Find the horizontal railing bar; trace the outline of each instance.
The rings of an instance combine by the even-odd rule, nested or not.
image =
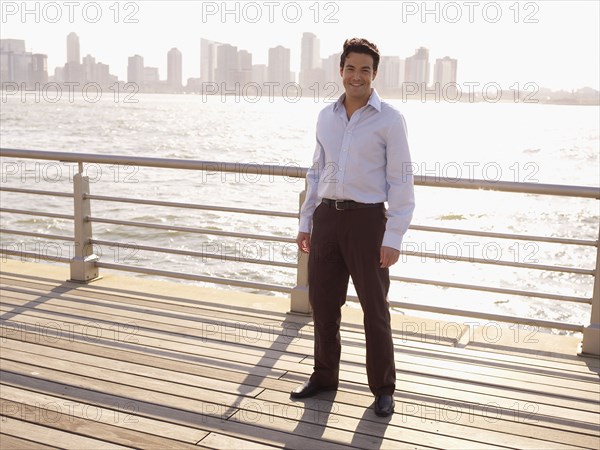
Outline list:
[[[0,191],[1,191],[30,194],[41,195],[53,196],[60,197],[68,197],[73,198],[73,193],[60,192],[56,191],[44,191],[40,190],[26,189],[7,187],[0,187]]]
[[[34,211],[15,209],[4,208],[0,208],[0,212],[9,213],[38,216],[63,219],[71,220],[75,219],[73,215],[69,215],[53,213]]]
[[[198,234],[206,234],[251,239],[282,242],[291,243],[295,243],[295,239],[283,237],[258,235],[207,229],[185,227],[177,226],[153,224],[147,223],[126,221],[107,219],[88,217],[87,220],[93,223],[106,223],[118,225],[130,226],[165,230],[186,232]]]
[[[407,251],[401,250],[400,254],[413,257],[418,257],[434,259],[442,259],[446,261],[452,261],[485,264],[522,268],[526,268],[546,271],[550,271],[579,274],[584,275],[594,275],[594,270],[577,268],[562,266],[556,266],[536,264],[499,260],[451,255],[445,255],[436,253],[417,251]]]
[[[190,251],[157,247],[134,244],[121,243],[102,240],[92,239],[88,242],[92,244],[103,245],[115,247],[122,247],[145,251],[151,251],[172,254],[206,258],[219,259],[229,261],[250,263],[296,269],[297,265],[296,263],[288,263],[282,262],[231,256],[218,254],[214,254],[202,252]]]
[[[527,318],[516,316],[511,316],[467,310],[462,310],[415,303],[411,303],[396,301],[389,301],[390,306],[396,308],[442,314],[472,318],[484,319],[489,322],[499,322],[512,323],[524,325],[536,325],[543,328],[552,328],[576,332],[582,332],[585,325],[578,324],[566,323]],[[347,301],[359,302],[358,297],[354,296],[347,296]]]
[[[598,241],[578,239],[550,237],[545,236],[498,233],[472,230],[416,225],[411,225],[409,229],[418,231],[422,231],[496,238],[507,239],[522,240],[534,242],[544,242],[571,245],[594,246],[598,246]],[[83,197],[95,200],[172,207],[215,211],[240,213],[290,218],[298,218],[299,214],[285,212],[226,207],[176,202],[171,202],[96,195],[86,195]],[[73,198],[73,194],[64,192],[46,191],[4,187],[0,187],[0,191],[30,194],[65,197]]]
[[[0,233],[28,236],[49,239],[68,241],[74,241],[74,238],[71,236],[66,236],[40,233],[23,231],[8,229],[0,228]]]
[[[100,268],[140,273],[144,274],[191,280],[218,284],[222,284],[254,289],[287,293],[291,292],[293,288],[286,286],[276,285],[238,280],[214,277],[190,274],[179,272],[161,270],[116,264],[112,263],[106,263],[96,262],[95,265]]]
[[[273,211],[226,207],[176,202],[169,202],[153,200],[135,199],[118,197],[114,197],[95,195],[85,195],[85,197],[94,200],[117,202],[140,204],[182,208],[206,210],[225,212],[230,212],[281,217],[292,218],[298,218],[298,213],[292,213]]]
[[[13,256],[17,256],[23,258],[29,258],[66,263],[70,263],[71,259],[65,257],[59,256],[53,256],[40,254],[32,252],[12,250],[0,248],[0,254],[4,254]]]
[[[535,242],[542,242],[588,246],[598,246],[598,241],[590,240],[551,237],[532,235],[525,235],[502,233],[498,233],[481,231],[449,228],[427,226],[415,225],[411,225],[408,229],[419,231],[446,233],[461,235],[468,235],[484,237],[489,237],[505,239],[524,240]]]
[[[530,194],[585,198],[600,199],[600,188],[596,187],[535,183],[484,180],[480,179],[458,179],[455,181],[444,180],[434,174],[434,176],[414,175],[414,185],[441,188],[449,188],[483,190],[491,190],[501,192],[506,192]]]
[[[112,164],[132,166],[154,167],[172,169],[196,170],[212,172],[228,172],[261,175],[278,176],[293,178],[305,178],[307,169],[296,165],[284,166],[247,163],[240,163],[158,158],[121,155],[108,155],[65,152],[30,150],[0,148],[0,156],[7,157],[47,160],[56,160],[64,162],[83,162],[101,164]]]
[[[297,166],[283,166],[222,162],[160,158],[141,157],[122,155],[108,155],[16,149],[0,148],[0,156],[5,157],[47,160],[55,160],[67,162],[84,162],[102,164],[115,164],[139,166],[178,169],[226,172],[279,176],[294,178],[305,178],[307,169]],[[474,179],[448,179],[438,176],[414,175],[414,181],[415,185],[423,186],[483,190],[524,193],[543,195],[578,197],[600,199],[600,187],[595,187],[501,181]]]
[[[391,301],[390,304],[393,307],[412,310],[424,311],[428,312],[473,318],[483,319],[489,321],[494,321],[527,325],[536,325],[545,328],[552,328],[575,332],[582,332],[585,326],[578,324],[566,323],[551,321],[536,319],[531,319],[515,316],[510,316],[474,311],[465,311],[456,309],[395,301]]]
[[[494,287],[488,286],[467,284],[415,278],[406,277],[390,276],[390,280],[409,283],[431,285],[436,286],[462,289],[480,291],[499,293],[522,296],[541,298],[587,304],[591,304],[592,299],[583,297],[569,296],[539,292]]]

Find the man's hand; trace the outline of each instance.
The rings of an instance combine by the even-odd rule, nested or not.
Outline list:
[[[397,262],[399,258],[400,252],[399,250],[390,247],[382,246],[380,252],[380,260],[381,268],[388,268]]]
[[[298,246],[299,250],[305,253],[309,253],[310,249],[310,233],[303,232],[299,232],[296,239],[296,242]]]

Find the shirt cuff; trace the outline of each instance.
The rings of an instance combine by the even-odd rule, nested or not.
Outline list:
[[[390,247],[399,250],[401,249],[402,239],[403,239],[403,235],[389,231],[385,231],[382,246]]]
[[[299,232],[310,233],[312,228],[312,217],[300,217],[299,226]]]

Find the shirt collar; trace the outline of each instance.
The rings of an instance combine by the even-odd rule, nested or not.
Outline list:
[[[367,104],[373,107],[379,112],[381,111],[381,99],[378,94],[375,88],[373,88],[371,95]],[[343,93],[336,102],[333,107],[333,111],[335,112],[343,105],[346,95],[347,94]]]

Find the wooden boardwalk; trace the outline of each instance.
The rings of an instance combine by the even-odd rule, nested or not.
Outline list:
[[[103,273],[104,278],[88,286],[66,282],[66,267],[8,261],[2,262],[1,340],[1,399],[0,448],[5,449],[68,448],[77,449],[135,448],[154,449],[252,449],[275,448],[298,449],[405,449],[422,448],[467,449],[507,448],[550,449],[598,448],[600,444],[599,359],[576,357],[574,338],[537,335],[539,349],[519,343],[508,347],[506,339],[492,343],[433,338],[437,328],[429,322],[423,333],[395,333],[398,376],[395,415],[384,419],[374,416],[364,368],[364,346],[359,311],[348,309],[344,314],[341,389],[302,401],[291,401],[289,391],[312,371],[312,327],[309,318],[286,314],[289,302],[285,299]],[[397,314],[394,324],[407,323],[411,319]]]

